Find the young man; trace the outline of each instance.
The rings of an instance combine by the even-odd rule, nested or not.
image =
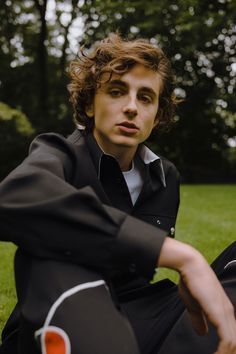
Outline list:
[[[202,256],[193,247],[172,239],[179,202],[179,175],[172,163],[156,155],[143,144],[155,127],[165,127],[172,121],[175,103],[172,75],[169,62],[161,50],[144,41],[123,41],[118,35],[113,35],[99,44],[93,51],[72,63],[70,69],[71,81],[69,89],[77,123],[81,126],[67,139],[56,134],[43,134],[32,143],[29,155],[22,164],[0,184],[0,233],[3,238],[18,245],[15,260],[15,272],[18,303],[3,332],[2,353],[30,354],[34,353],[61,354],[122,354],[176,354],[203,353],[236,354],[236,324],[233,306],[214,273]],[[235,306],[235,262],[236,250],[234,244],[213,264]],[[179,289],[167,279],[150,285],[156,267],[166,267],[177,270],[180,275]],[[200,338],[195,332],[199,334],[208,334]]]

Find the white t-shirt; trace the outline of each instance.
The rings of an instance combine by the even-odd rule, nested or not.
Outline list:
[[[131,198],[133,205],[134,205],[137,200],[143,186],[144,180],[144,166],[138,161],[137,157],[132,163],[132,168],[128,171],[126,171],[122,172],[129,190]]]

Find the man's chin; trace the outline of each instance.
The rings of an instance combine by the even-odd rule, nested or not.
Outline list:
[[[133,138],[127,137],[120,137],[122,138],[114,139],[113,143],[118,146],[118,145],[121,146],[129,148],[137,146],[140,143],[137,141],[138,140]]]

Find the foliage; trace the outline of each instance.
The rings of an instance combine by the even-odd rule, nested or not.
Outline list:
[[[176,114],[177,123],[175,129],[167,135],[158,136],[152,139],[152,146],[169,158],[175,161],[186,181],[190,182],[203,181],[218,181],[227,180],[236,181],[236,175],[226,157],[229,153],[228,139],[236,136],[236,117],[234,113],[236,109],[235,91],[236,83],[236,71],[232,66],[236,61],[235,45],[236,41],[236,7],[235,2],[228,0],[215,0],[204,2],[200,0],[188,1],[148,1],[143,6],[143,1],[102,1],[96,0],[86,7],[85,13],[90,12],[92,17],[97,20],[95,27],[92,21],[86,23],[86,36],[90,42],[118,28],[123,35],[130,37],[143,37],[150,38],[153,43],[161,46],[171,59],[175,70],[177,88],[175,93],[185,100]]]
[[[8,124],[9,122],[13,122],[15,126],[15,130],[19,133],[24,136],[28,136],[32,134],[34,131],[30,123],[25,114],[24,114],[18,110],[10,108],[9,106],[5,104],[0,102],[0,120],[2,124]]]
[[[7,173],[10,170],[20,163],[22,155],[26,155],[27,147],[34,132],[34,130],[31,124],[25,114],[18,110],[10,107],[4,103],[0,102],[0,157],[1,163],[0,174],[0,178],[4,177]]]
[[[38,132],[53,130],[67,135],[73,127],[71,111],[66,90],[67,79],[66,68],[69,60],[74,57],[82,44],[89,48],[91,44],[118,29],[122,35],[130,38],[141,37],[149,38],[152,43],[162,47],[171,59],[176,75],[176,94],[185,100],[176,114],[176,127],[167,135],[159,135],[151,140],[152,146],[158,151],[176,162],[183,175],[185,181],[235,181],[235,166],[227,160],[230,153],[229,138],[235,145],[236,127],[236,102],[235,98],[236,76],[236,3],[232,0],[179,0],[175,2],[168,0],[149,0],[145,2],[138,0],[65,0],[7,0],[0,3],[0,15],[3,20],[0,26],[0,78],[0,99],[14,107],[20,107],[26,114]],[[55,10],[49,12],[54,4]]]

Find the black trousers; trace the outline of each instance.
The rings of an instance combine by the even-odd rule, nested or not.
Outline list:
[[[0,354],[71,354],[190,354],[209,354],[214,352],[217,346],[218,340],[215,330],[211,327],[208,335],[200,338],[192,329],[187,313],[179,297],[176,285],[168,280],[164,280],[153,285],[126,293],[119,297],[119,307],[114,301],[109,288],[104,280],[99,274],[76,265],[59,262],[33,259],[29,261],[29,271],[27,275],[28,283],[24,290],[18,291],[19,302],[8,323],[3,333],[3,343],[0,349]],[[235,307],[236,307],[236,260],[236,242],[223,252],[215,261],[212,266],[218,276]]]

